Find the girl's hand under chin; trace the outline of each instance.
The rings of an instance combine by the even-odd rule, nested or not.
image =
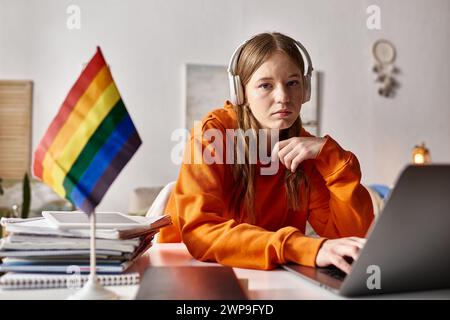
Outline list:
[[[300,163],[305,160],[310,159],[315,159],[319,153],[325,143],[326,138],[318,137],[292,137],[292,138],[285,140],[277,142],[274,146],[272,154],[272,161],[276,161],[277,156],[279,159],[286,168],[292,172],[295,172]]]

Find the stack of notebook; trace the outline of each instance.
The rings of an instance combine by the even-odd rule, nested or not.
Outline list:
[[[8,219],[2,218],[1,223],[7,236],[0,240],[0,256],[2,260],[0,267],[0,272],[25,273],[65,274],[71,273],[86,274],[90,272],[90,229],[58,229],[43,217],[27,219]],[[144,218],[146,227],[136,227],[125,229],[96,229],[96,269],[98,274],[120,274],[125,272],[140,255],[150,248],[154,236],[160,228],[171,223],[169,216],[162,216],[155,218]]]

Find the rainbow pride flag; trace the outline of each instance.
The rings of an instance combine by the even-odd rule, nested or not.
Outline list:
[[[83,71],[71,89],[34,153],[33,169],[35,177],[46,183],[61,196],[73,202],[78,208],[87,213],[93,213],[111,184],[140,146],[142,142],[122,100],[100,49],[98,46],[97,51]]]

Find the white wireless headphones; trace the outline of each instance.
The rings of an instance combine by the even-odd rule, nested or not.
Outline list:
[[[235,74],[238,60],[242,50],[249,40],[247,40],[236,49],[232,56],[227,70],[228,72],[231,101],[234,105],[241,105],[244,101],[244,89],[239,76]],[[309,101],[311,96],[311,77],[313,69],[311,59],[307,51],[303,45],[298,41],[294,40],[295,43],[300,50],[306,58],[308,65],[307,71],[305,75],[303,75],[303,88],[304,90],[303,95],[303,99],[302,103]]]

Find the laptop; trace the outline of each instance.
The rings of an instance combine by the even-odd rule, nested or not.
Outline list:
[[[289,264],[282,266],[287,270],[308,279],[325,288],[344,296],[355,296],[397,292],[441,289],[450,287],[450,165],[434,165],[418,166],[410,165],[403,170],[382,211],[368,231],[366,244],[361,251],[358,260],[353,262],[351,272],[347,275],[335,267],[319,268],[308,267],[294,264]]]

